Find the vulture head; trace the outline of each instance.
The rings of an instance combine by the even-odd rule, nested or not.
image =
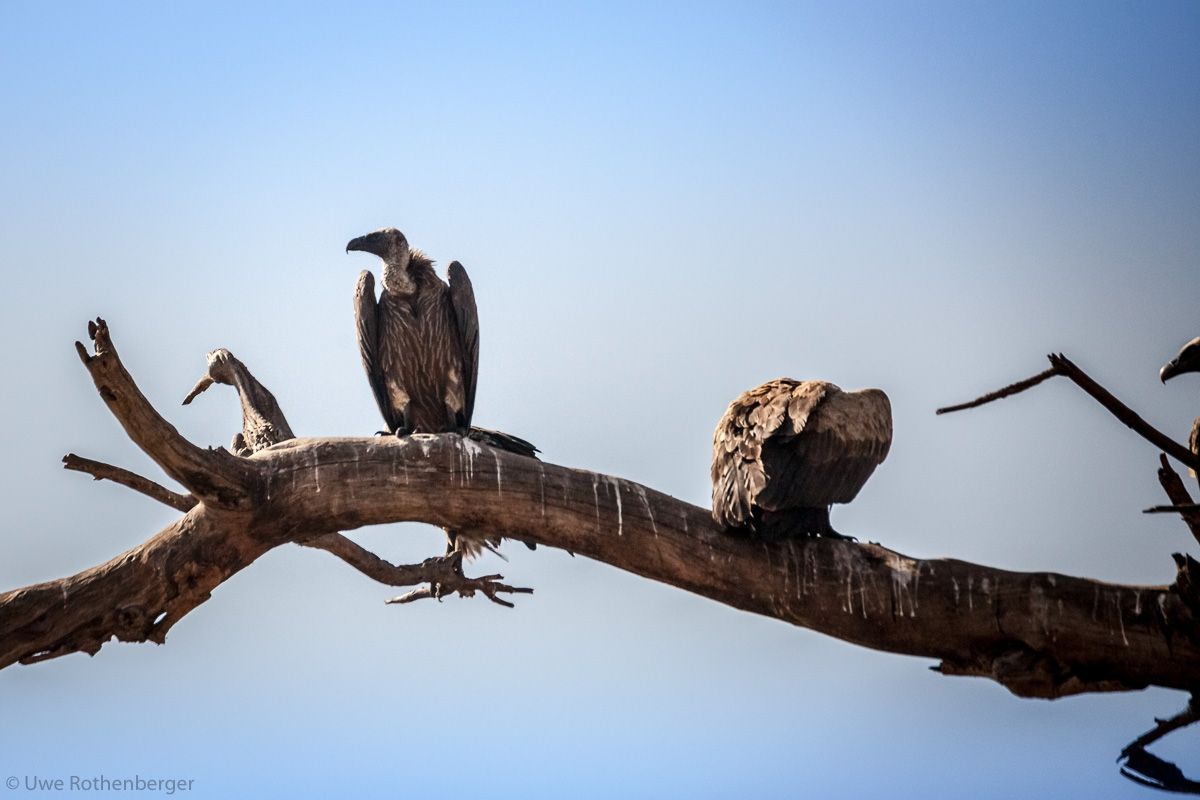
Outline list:
[[[183,405],[188,405],[197,396],[214,383],[219,383],[229,385],[235,385],[235,372],[244,368],[241,363],[231,352],[224,348],[220,348],[207,354],[208,368],[207,374],[199,380],[183,401]]]
[[[1200,372],[1200,336],[1193,339],[1184,345],[1177,356],[1166,364],[1160,370],[1160,380],[1164,383],[1171,378],[1184,373],[1193,372]]]
[[[353,239],[346,245],[346,251],[360,251],[370,253],[379,257],[389,266],[403,270],[407,267],[410,260],[410,249],[406,238],[402,232],[395,228],[388,227]]]

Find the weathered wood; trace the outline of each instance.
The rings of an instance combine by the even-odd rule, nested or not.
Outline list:
[[[194,496],[175,492],[142,476],[125,469],[101,462],[81,457],[72,453],[63,457],[64,469],[91,474],[94,480],[108,480],[131,489],[185,513],[193,508],[198,502]]]
[[[72,577],[0,595],[0,667],[78,651],[93,653],[113,635],[124,641],[161,641],[172,624],[206,599],[213,588],[275,546],[329,532],[398,521],[417,521],[463,529],[484,526],[504,536],[565,549],[744,610],[773,617],[871,648],[941,660],[942,673],[988,676],[1022,696],[1055,697],[1081,692],[1132,689],[1153,685],[1193,690],[1200,686],[1200,605],[1189,580],[1173,586],[1125,586],[1045,572],[1017,573],[951,559],[915,559],[879,546],[820,539],[769,543],[731,536],[716,528],[708,511],[624,479],[545,463],[488,448],[451,433],[405,437],[294,439],[261,451],[221,475],[238,502],[227,508],[220,495],[199,496],[202,503],[146,543],[101,566]],[[164,441],[138,434],[155,460],[172,461],[157,450]],[[108,403],[120,419],[125,406]]]
[[[89,335],[94,343],[94,354],[89,354],[81,341],[75,343],[80,359],[88,370],[99,393],[130,438],[171,477],[208,505],[224,508],[246,508],[252,484],[259,474],[245,465],[242,460],[221,449],[203,449],[187,440],[155,410],[138,388],[122,363],[112,343],[105,320],[98,319],[88,324]]]

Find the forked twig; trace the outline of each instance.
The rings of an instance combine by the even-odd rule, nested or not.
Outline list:
[[[1023,392],[1057,375],[1064,375],[1096,400],[1121,422],[1161,450],[1182,463],[1194,469],[1200,469],[1200,458],[1186,447],[1157,429],[1118,399],[1061,353],[1047,355],[1052,367],[1039,374],[984,395],[969,402],[937,409],[937,415],[976,407]]]
[[[1196,540],[1200,544],[1200,511],[1200,507],[1195,504],[1181,477],[1171,466],[1165,455],[1160,454],[1160,465],[1157,472],[1160,483],[1171,502],[1170,506],[1161,507],[1173,511],[1177,510],[1183,520]],[[1152,509],[1147,509],[1147,513],[1154,513]]]

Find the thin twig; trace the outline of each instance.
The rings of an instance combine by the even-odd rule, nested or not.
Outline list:
[[[1160,466],[1157,472],[1160,483],[1171,502],[1172,506],[1184,509],[1190,506],[1196,506],[1181,477],[1171,466],[1165,455],[1160,454]],[[1200,543],[1200,511],[1192,510],[1179,510],[1181,518],[1188,527],[1195,539]]]
[[[125,469],[102,462],[80,457],[72,453],[63,457],[64,469],[81,472],[91,475],[97,481],[106,479],[131,489],[185,513],[195,506],[198,501],[193,495],[175,492],[149,479]]]
[[[1188,504],[1152,506],[1143,510],[1143,513],[1148,514],[1179,513],[1193,512],[1200,511],[1200,504],[1194,503],[1188,503]]]
[[[1017,394],[1031,388],[1060,373],[1057,369],[1051,368],[1029,378],[1022,380],[981,396],[971,401],[955,405],[939,408],[934,412],[938,415],[946,414],[977,407],[1001,399]]]

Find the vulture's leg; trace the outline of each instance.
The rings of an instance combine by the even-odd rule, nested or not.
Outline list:
[[[841,534],[833,529],[831,526],[825,531],[817,535],[823,538],[828,538],[855,542],[857,541],[856,537]]]
[[[457,533],[449,528],[443,528],[447,540],[445,552],[445,557],[449,557],[455,554],[457,547]],[[448,591],[447,587],[438,582],[431,582],[430,587],[434,597],[440,601],[441,599]]]
[[[410,422],[411,416],[411,403],[404,405],[400,412],[401,420],[401,425],[396,430],[392,432],[396,437],[402,438],[413,434],[413,428]]]
[[[831,524],[829,514],[830,510],[829,507],[825,507],[821,516],[817,523],[817,530],[812,532],[823,538],[828,538],[849,541],[857,541],[854,537],[841,534],[834,529]]]
[[[243,457],[247,457],[253,454],[253,450],[249,448],[246,444],[243,434],[240,432],[234,435],[231,444],[231,451],[236,455]]]
[[[854,541],[853,537],[840,534],[831,527],[829,515],[829,506],[816,508],[797,508],[774,511],[762,511],[760,523],[755,527],[762,538],[775,541],[818,536],[828,538]]]

